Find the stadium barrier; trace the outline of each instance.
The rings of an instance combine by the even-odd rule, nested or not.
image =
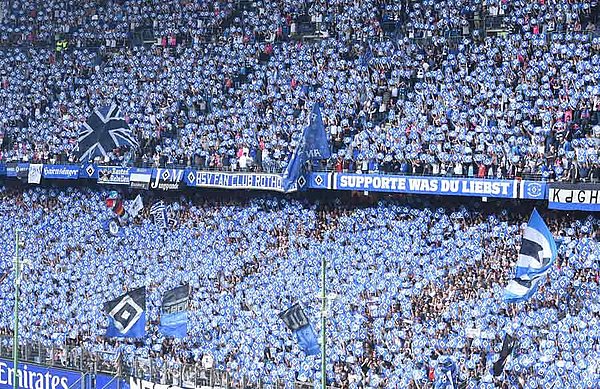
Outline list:
[[[78,388],[85,389],[89,388],[89,376],[81,372],[54,368],[46,366],[33,364],[26,362],[22,362],[17,365],[18,388],[55,389],[74,389]],[[14,364],[12,360],[0,358],[0,387],[13,387],[13,370]]]
[[[20,356],[19,371],[29,372],[27,385],[19,385],[19,389],[39,388],[44,389],[158,389],[168,388],[195,389],[263,388],[282,389],[289,388],[285,381],[277,380],[252,383],[244,377],[239,383],[233,380],[230,372],[198,364],[182,364],[176,368],[157,363],[154,359],[135,356],[130,360],[124,361],[121,355],[107,352],[98,352],[94,355],[86,352],[82,352],[81,348],[67,345],[60,347],[48,347],[38,343],[27,343],[20,346]],[[1,337],[0,342],[0,388],[12,386],[12,349],[8,344],[8,337]],[[297,381],[292,386],[296,389],[307,389],[315,387],[312,383]],[[327,389],[339,389],[334,386],[328,386]]]
[[[573,184],[558,182],[551,183],[526,179],[504,179],[440,176],[419,176],[384,174],[367,174],[324,172],[311,172],[300,176],[296,183],[296,190],[314,189],[436,195],[466,196],[488,198],[513,199],[548,200],[550,208],[564,210],[599,211],[598,194],[600,184],[581,183]],[[18,179],[22,182],[35,185],[40,184],[45,180],[80,180],[86,182],[92,180],[99,184],[127,187],[134,189],[171,191],[186,188],[208,188],[242,190],[256,190],[284,192],[282,175],[272,173],[233,172],[202,170],[194,168],[157,168],[108,166],[91,164],[75,165],[56,165],[25,163],[0,164],[0,176]]]

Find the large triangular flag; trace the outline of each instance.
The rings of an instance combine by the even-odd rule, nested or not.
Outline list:
[[[291,191],[294,187],[300,175],[301,170],[304,164],[308,160],[317,160],[330,158],[331,153],[322,119],[319,103],[315,103],[312,110],[309,126],[304,129],[302,136],[289,162],[283,175],[283,187],[286,192]]]

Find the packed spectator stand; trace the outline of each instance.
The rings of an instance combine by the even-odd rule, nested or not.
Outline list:
[[[102,202],[107,193],[94,189],[4,189],[2,199],[3,270],[10,265],[13,226],[27,230],[23,255],[31,261],[24,274],[21,326],[24,355],[50,364],[141,376],[153,382],[181,384],[184,379],[198,380],[197,369],[211,369],[227,376],[231,387],[319,382],[319,357],[305,357],[277,314],[292,303],[301,302],[318,330],[320,257],[328,257],[328,290],[336,295],[330,303],[327,334],[329,344],[327,370],[334,387],[426,387],[431,384],[438,358],[451,355],[460,367],[461,380],[473,387],[514,387],[520,383],[526,387],[595,387],[599,381],[599,262],[598,219],[590,214],[541,212],[560,245],[558,263],[538,293],[527,303],[512,306],[502,301],[502,293],[516,256],[529,206],[513,204],[512,211],[492,212],[482,202],[466,207],[445,199],[443,208],[435,199],[412,198],[410,207],[403,201],[387,200],[360,206],[347,199],[314,200],[232,194],[215,201],[214,194],[179,195],[168,200],[170,212],[179,222],[174,229],[164,230],[153,223],[146,210],[127,228],[122,238],[109,238],[99,222],[110,214]],[[141,341],[104,339],[107,322],[102,303],[140,284],[148,286],[148,336]],[[180,340],[165,339],[155,328],[161,296],[167,290],[185,282],[192,287],[188,337]],[[497,359],[504,333],[518,335],[519,345],[503,376],[495,379],[489,373],[490,364]],[[11,345],[12,303],[2,303],[1,307],[2,355]],[[2,299],[11,300],[12,274],[0,286]]]
[[[494,177],[528,176],[552,180],[597,181],[600,115],[598,1],[445,1],[221,2],[150,2],[122,1],[41,3],[4,1],[1,70],[2,77],[0,131],[2,135],[2,161],[73,161],[79,128],[94,108],[116,100],[141,143],[140,150],[114,150],[110,162],[141,165],[190,165],[209,169],[282,171],[294,149],[314,100],[324,103],[323,116],[335,155],[315,168],[341,171]]]
[[[600,270],[599,221],[595,215],[540,210],[559,244],[559,260],[534,299],[517,307],[502,302],[502,289],[509,278],[531,203],[503,202],[494,210],[483,203],[410,197],[359,206],[342,194],[336,199],[237,194],[185,193],[166,200],[177,226],[167,231],[155,226],[146,207],[119,239],[109,238],[100,222],[110,217],[103,203],[107,193],[99,188],[25,188],[8,184],[0,195],[1,244],[5,255],[0,258],[0,299],[10,301],[13,227],[24,227],[28,241],[23,254],[30,260],[23,283],[22,354],[30,360],[65,367],[141,377],[154,382],[239,387],[310,387],[319,380],[319,360],[304,356],[277,314],[299,300],[319,330],[318,268],[322,256],[329,258],[328,284],[333,292],[326,333],[330,342],[327,370],[332,388],[433,388],[439,360],[448,355],[456,362],[465,387],[597,387],[600,383]],[[0,4],[0,162],[74,163],[79,129],[95,107],[117,102],[141,145],[138,150],[119,148],[97,163],[282,173],[299,140],[313,103],[319,101],[333,153],[331,159],[312,164],[307,169],[348,172],[600,182],[600,26],[598,1],[453,0],[280,1],[26,1],[2,0]],[[105,339],[106,320],[101,305],[133,285],[148,286],[149,336],[142,342]],[[155,328],[162,294],[185,281],[191,284],[190,336],[184,340],[165,339]],[[489,371],[508,332],[519,337],[519,344],[502,377],[493,377]],[[0,357],[9,357],[12,344],[12,304],[0,304]]]

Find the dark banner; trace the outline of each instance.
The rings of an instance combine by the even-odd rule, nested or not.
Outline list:
[[[16,167],[16,177],[21,180],[26,181],[28,180],[29,172],[29,164],[27,163],[18,163]]]
[[[516,344],[517,339],[509,334],[506,334],[503,341],[502,348],[500,353],[499,358],[493,365],[493,370],[494,376],[500,376],[504,370],[505,365],[509,356],[511,355],[514,348]]]
[[[187,313],[188,307],[189,285],[184,285],[168,291],[164,293],[161,311],[161,315],[160,330],[164,335],[182,338],[187,335]]]
[[[128,185],[130,184],[130,172],[131,168],[127,167],[105,166],[98,166],[98,177],[97,182],[100,184]]]

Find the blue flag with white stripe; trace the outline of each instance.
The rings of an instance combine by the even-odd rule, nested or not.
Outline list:
[[[187,329],[188,317],[187,313],[188,309],[189,285],[184,285],[165,292],[163,299],[161,313],[160,325],[159,329],[162,334],[173,337],[182,338],[187,335]]]
[[[504,300],[508,302],[516,302],[528,300],[536,292],[542,277],[547,273],[554,263],[557,255],[557,248],[554,238],[538,212],[534,208],[528,224],[523,234],[521,247],[516,265],[515,276],[509,283],[505,289]]]
[[[296,183],[300,175],[301,169],[307,160],[317,160],[330,158],[331,154],[329,145],[322,118],[319,104],[315,103],[313,107],[309,126],[304,129],[302,137],[293,154],[289,162],[283,175],[283,187],[286,192],[290,191]]]

